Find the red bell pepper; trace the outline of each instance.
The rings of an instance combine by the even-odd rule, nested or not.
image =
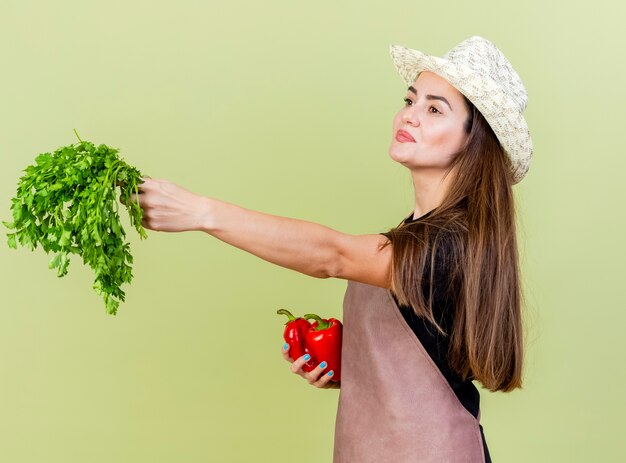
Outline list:
[[[302,368],[306,373],[312,371],[316,366],[314,357],[305,344],[305,334],[310,329],[311,325],[308,321],[303,318],[296,318],[287,309],[279,309],[276,314],[283,315],[287,315],[289,319],[285,327],[283,335],[284,339],[290,346],[289,355],[292,360],[296,360],[308,352],[311,358]]]
[[[314,314],[307,314],[302,317],[306,320],[312,319],[316,320],[305,333],[305,345],[309,350],[314,358],[319,361],[326,361],[328,366],[324,371],[328,371],[333,370],[333,375],[330,381],[339,382],[341,378],[341,357],[342,325],[340,321],[334,318],[324,319]]]

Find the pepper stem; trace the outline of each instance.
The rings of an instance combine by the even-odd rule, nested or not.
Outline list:
[[[303,318],[307,320],[311,319],[315,319],[318,323],[314,331],[318,331],[326,329],[330,327],[331,323],[327,321],[322,319],[322,318],[315,314],[307,314],[302,317]]]
[[[295,318],[288,310],[284,309],[279,309],[277,312],[277,314],[282,315],[287,315],[289,319],[288,322],[290,322],[296,320],[296,316]]]

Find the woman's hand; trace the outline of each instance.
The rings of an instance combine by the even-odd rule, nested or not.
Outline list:
[[[336,389],[340,388],[340,382],[331,381],[332,376],[328,375],[333,371],[325,372],[326,365],[324,361],[311,371],[307,372],[303,371],[302,367],[310,359],[306,358],[308,354],[302,356],[294,361],[289,356],[289,345],[285,344],[282,350],[282,354],[284,359],[291,363],[291,370],[292,372],[301,376],[305,379],[312,385],[318,388],[332,389]]]
[[[209,208],[209,198],[197,195],[169,181],[144,177],[144,183],[138,185],[139,195],[133,193],[129,199],[133,202],[138,200],[143,214],[142,224],[145,228],[157,231],[178,232],[196,230],[200,230],[207,219]]]

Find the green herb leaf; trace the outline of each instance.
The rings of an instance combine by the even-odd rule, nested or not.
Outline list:
[[[16,242],[16,238],[15,233],[9,233],[11,234],[7,234],[8,240],[8,244],[9,248],[16,249],[17,249]]]
[[[57,254],[49,263],[48,268],[49,266],[49,269],[57,268],[59,266],[61,257],[61,254]]]

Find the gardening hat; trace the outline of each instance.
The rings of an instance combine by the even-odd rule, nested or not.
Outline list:
[[[430,71],[442,77],[469,99],[481,113],[489,124],[510,160],[510,170],[514,184],[518,183],[525,175],[529,168],[532,155],[532,142],[526,121],[522,114],[527,105],[528,97],[526,90],[519,76],[502,52],[491,42],[479,36],[473,36],[456,45],[442,57],[431,56],[418,51],[398,45],[390,45],[390,52],[394,65],[407,85],[412,85],[421,71]]]

